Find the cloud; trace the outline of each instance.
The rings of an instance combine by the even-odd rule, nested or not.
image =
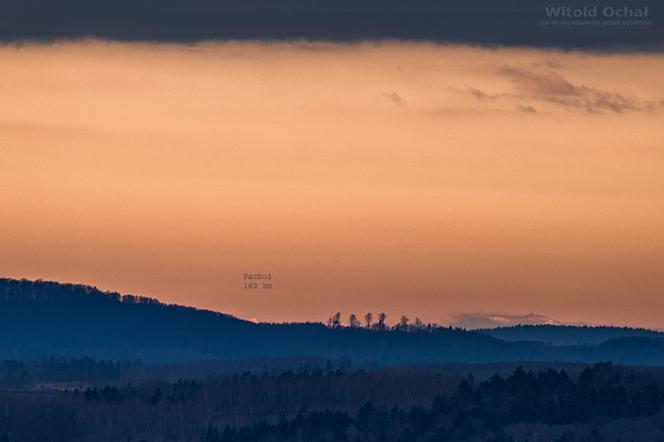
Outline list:
[[[542,73],[529,71],[512,67],[504,67],[499,70],[500,74],[510,79],[518,90],[529,95],[578,95],[577,87],[566,80],[559,74],[553,71]]]
[[[501,327],[507,327],[517,325],[536,325],[541,324],[558,325],[562,324],[561,322],[546,316],[533,313],[523,315],[488,313],[463,313],[452,316],[451,325],[468,329],[490,328]]]
[[[591,113],[601,113],[606,111],[610,112],[619,113],[630,111],[651,111],[658,107],[655,103],[647,102],[641,102],[635,99],[630,99],[619,93],[605,91],[584,87],[578,87],[578,94],[574,97],[568,97],[557,95],[552,95],[545,98],[548,102],[572,109],[577,109],[584,110]]]
[[[526,113],[537,113],[537,109],[531,106],[528,106],[518,105],[517,108],[520,111]]]
[[[581,111],[596,114],[606,113],[641,112],[650,112],[664,106],[664,100],[654,101],[640,100],[636,98],[627,96],[619,92],[609,91],[572,83],[556,71],[542,71],[508,66],[497,69],[497,74],[510,80],[514,89],[514,93],[489,93],[477,88],[469,88],[466,92],[480,100],[498,102],[511,102],[520,112],[533,113],[537,112],[536,104],[547,104],[573,111]]]
[[[550,69],[560,69],[564,67],[565,66],[562,62],[555,60],[557,61],[551,60],[544,60],[542,61],[533,62],[531,66],[538,68],[542,68],[542,67]]]
[[[524,98],[524,97],[518,94],[508,93],[489,93],[481,89],[472,87],[464,91],[470,94],[477,99],[482,101],[493,102],[498,102],[506,100],[520,100]],[[459,90],[451,89],[457,92]]]
[[[390,101],[398,105],[399,106],[405,106],[407,103],[400,95],[395,92],[390,92],[392,93],[387,93],[386,96]]]
[[[661,52],[664,45],[664,28],[660,26],[607,26],[592,27],[541,27],[545,6],[550,6],[550,0],[536,0],[498,3],[494,0],[443,1],[439,0],[223,0],[3,0],[0,4],[0,41],[15,42],[26,40],[48,41],[90,38],[131,41],[187,42],[213,40],[308,40],[340,42],[398,40],[425,41],[456,44],[465,43],[492,46],[527,46],[531,47],[626,51],[637,50]],[[650,18],[653,23],[660,23],[659,11],[652,9]],[[572,0],[570,4],[581,4],[584,0]]]
[[[482,90],[475,88],[471,88],[467,91],[476,98],[482,100],[490,100],[501,97],[498,95],[492,95]]]

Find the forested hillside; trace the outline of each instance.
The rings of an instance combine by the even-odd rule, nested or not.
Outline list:
[[[597,345],[552,346],[541,342],[509,342],[477,332],[443,327],[344,327],[333,320],[329,326],[317,323],[277,324],[256,324],[220,313],[161,303],[154,299],[99,291],[92,287],[52,282],[0,279],[0,359],[31,360],[52,357],[80,358],[85,357],[107,360],[141,360],[145,362],[194,361],[203,359],[298,358],[307,357],[346,358],[356,363],[396,364],[434,362],[576,361],[584,362],[611,361],[618,363],[653,365],[664,364],[664,339],[656,337],[619,337]]]
[[[663,338],[664,334],[657,331],[639,328],[596,326],[544,325],[522,325],[475,330],[483,334],[507,341],[532,341],[548,343],[555,345],[592,345],[604,343],[612,339],[630,337]]]

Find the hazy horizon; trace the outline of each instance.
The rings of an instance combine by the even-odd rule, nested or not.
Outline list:
[[[346,314],[385,311],[393,321],[402,314],[441,324],[462,314],[537,315],[565,323],[609,324],[659,328],[664,321],[664,235],[664,173],[664,82],[664,57],[660,54],[495,48],[390,42],[372,44],[234,42],[190,44],[80,42],[0,47],[0,127],[1,275],[76,282],[265,321],[323,320],[337,310]],[[243,273],[272,273],[271,289],[244,289]]]

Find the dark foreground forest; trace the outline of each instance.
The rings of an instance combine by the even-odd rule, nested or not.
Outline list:
[[[427,324],[404,317],[391,326],[384,314],[349,315],[347,322],[339,312],[324,323],[284,324],[256,324],[221,313],[162,303],[154,299],[101,291],[93,287],[53,282],[0,279],[0,442],[422,442],[449,441],[664,441],[664,367],[664,349],[664,334],[651,330],[605,327],[522,326],[476,331]]]
[[[320,366],[315,363],[301,363],[298,369],[279,372],[249,372],[173,380],[145,379],[142,364],[83,361],[46,360],[34,365],[5,360],[0,397],[0,442],[108,441],[295,442],[318,442],[549,441],[664,441],[664,368],[625,367],[602,363],[586,366],[568,364],[548,367],[538,364],[520,366],[418,366],[362,369],[343,369],[331,361]],[[80,369],[87,373],[87,382],[74,382]],[[8,376],[12,370],[26,375],[22,378]]]

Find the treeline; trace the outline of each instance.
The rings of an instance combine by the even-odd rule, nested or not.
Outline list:
[[[94,287],[81,284],[70,284],[51,281],[19,279],[0,278],[0,298],[7,302],[21,303],[33,301],[62,303],[63,301],[74,302],[78,299],[85,298],[86,302],[107,303],[119,302],[129,304],[136,304],[157,305],[162,304],[156,299],[142,296],[130,295],[125,295],[115,292],[101,291]]]
[[[455,329],[452,327],[443,327],[437,324],[424,322],[417,316],[412,322],[407,316],[402,315],[397,323],[391,326],[387,323],[387,313],[381,312],[375,315],[371,311],[364,314],[361,319],[356,313],[351,313],[348,317],[346,322],[344,323],[341,312],[338,312],[327,319],[326,324],[327,328],[338,328],[347,327],[352,329],[363,328],[370,330],[385,331],[389,330],[406,332],[417,331],[432,331],[438,329]]]
[[[507,374],[479,378],[473,375],[446,375],[436,368],[419,367],[351,371],[316,369],[284,372],[278,375],[249,373],[195,380],[183,379],[173,382],[154,380],[137,383],[117,383],[46,394],[0,393],[0,434],[10,442],[198,441],[209,442],[387,442],[579,440],[631,440],[658,441],[663,437],[664,369],[626,368],[605,363],[570,371],[551,368],[540,370],[519,368]]]
[[[612,339],[630,337],[653,338],[660,338],[664,336],[662,332],[642,328],[591,326],[549,325],[543,324],[541,325],[521,325],[475,330],[478,332],[499,339],[509,341],[536,341],[548,343],[555,345],[595,345],[604,343]]]
[[[537,373],[520,368],[506,378],[496,375],[476,386],[464,379],[452,394],[436,396],[429,407],[416,406],[411,408],[376,406],[369,401],[355,414],[337,411],[314,412],[289,419],[282,417],[278,423],[263,423],[237,428],[228,426],[222,429],[210,424],[200,439],[204,442],[431,442],[477,440],[496,442],[523,440],[588,441],[616,441],[628,436],[630,440],[664,440],[660,414],[664,397],[660,380],[640,379],[632,373],[625,373],[609,364],[598,364],[585,369],[575,380],[565,371],[549,370]],[[630,420],[652,424],[634,433]]]
[[[303,369],[295,371],[291,370],[275,375],[267,373],[246,373],[204,379],[169,382],[161,380],[147,380],[136,384],[118,382],[102,386],[92,386],[45,394],[37,394],[0,392],[0,435],[4,430],[12,441],[30,442],[89,441],[198,441],[202,431],[209,425],[239,427],[260,422],[276,422],[281,415],[291,417],[317,410],[329,410],[355,413],[367,399],[377,404],[389,407],[422,405],[430,402],[436,394],[453,391],[461,378],[433,372],[401,371],[347,371],[336,369]]]
[[[0,360],[0,390],[15,389],[26,389],[46,391],[50,389],[64,389],[70,384],[95,385],[112,382],[129,382],[134,383],[152,379],[167,380],[176,380],[186,377],[203,379],[208,377],[250,372],[264,374],[277,374],[289,371],[298,373],[322,370],[329,372],[340,369],[347,371],[354,367],[349,359],[303,358],[251,359],[225,360],[203,360],[183,363],[165,364],[147,364],[139,360],[126,361],[96,360],[89,358],[62,358],[51,357],[36,361]]]
[[[118,380],[140,367],[144,367],[141,361],[97,361],[90,358],[77,358],[69,359],[52,357],[36,361],[0,360],[0,388],[23,387],[44,384],[76,382],[81,383]]]

